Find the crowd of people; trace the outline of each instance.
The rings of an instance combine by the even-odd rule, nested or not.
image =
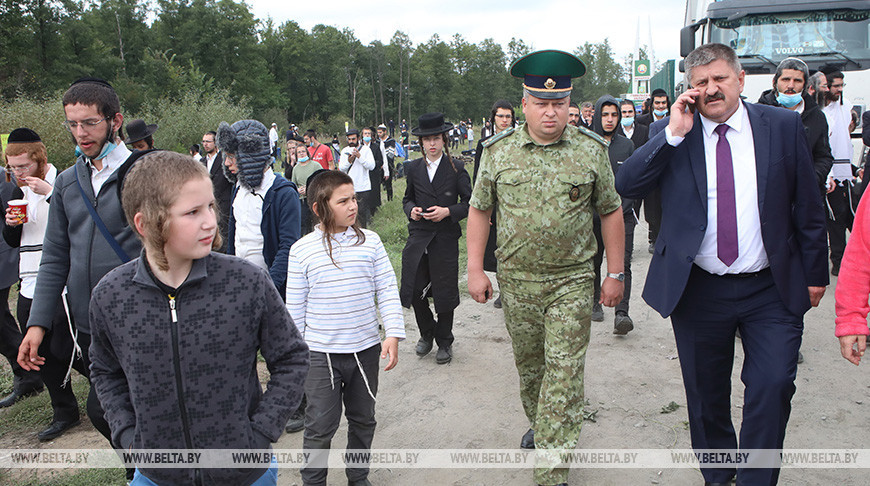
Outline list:
[[[561,51],[537,51],[514,62],[510,74],[523,80],[521,125],[511,102],[498,100],[476,135],[471,118],[450,124],[441,113],[422,114],[411,130],[403,119],[397,143],[395,121],[347,130],[343,148],[335,136],[330,146],[292,124],[281,140],[277,128],[252,119],[220,124],[183,154],[153,148],[158,126],[138,119],[125,124],[115,89],[101,78],[80,78],[63,95],[64,124],[75,142],[77,159],[62,173],[49,163],[40,135],[26,126],[11,131],[5,149],[0,188],[5,215],[0,260],[0,295],[6,307],[0,327],[0,349],[13,369],[14,387],[0,409],[47,389],[54,414],[38,440],[50,441],[80,423],[80,411],[68,379],[73,368],[90,381],[87,417],[115,449],[266,449],[283,434],[303,431],[303,449],[315,455],[301,470],[304,485],[327,484],[326,458],[345,407],[349,449],[369,450],[373,442],[379,371],[395,369],[405,328],[401,306],[412,308],[420,335],[414,351],[422,359],[437,346],[436,364],[452,362],[454,312],[459,304],[460,222],[467,218],[468,291],[475,301],[503,308],[520,382],[520,399],[529,424],[518,445],[536,451],[535,484],[566,485],[568,470],[555,453],[576,448],[583,422],[584,368],[592,321],[604,321],[604,307],[614,307],[613,334],[626,335],[636,327],[630,315],[634,232],[643,206],[652,258],[642,300],[672,322],[686,394],[692,445],[696,449],[782,450],[800,352],[804,313],[822,299],[832,274],[836,276],[836,330],[843,357],[858,365],[867,345],[870,284],[870,213],[862,199],[864,170],[853,165],[850,135],[857,121],[843,95],[843,73],[833,68],[814,73],[797,57],[784,60],[757,104],[741,98],[745,76],[732,48],[708,43],[686,57],[688,89],[674,98],[656,89],[640,110],[632,101],[606,95],[593,102],[571,103],[571,82],[587,70],[582,60]],[[268,460],[250,469],[163,468],[139,463],[126,470],[130,484],[277,484],[277,464]],[[366,228],[399,176],[407,180],[402,205],[409,227],[398,280],[379,235]],[[723,466],[701,462],[704,484],[777,484],[778,465]],[[736,337],[743,339],[745,399],[739,439],[731,422],[731,375]],[[344,471],[350,485],[368,485],[368,464],[353,464]],[[271,372],[264,391],[255,368],[259,352]],[[19,281],[17,324],[8,309],[9,291]],[[399,164],[409,149],[408,137],[415,137],[422,156]],[[864,113],[864,144],[870,146],[870,113]],[[466,141],[471,159],[451,156]],[[486,271],[497,274],[498,298]]]

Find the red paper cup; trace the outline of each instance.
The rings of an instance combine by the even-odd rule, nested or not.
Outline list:
[[[11,210],[11,214],[19,220],[22,224],[28,222],[27,213],[27,207],[29,203],[27,200],[21,199],[17,199],[15,200],[11,200],[8,202],[8,206]]]

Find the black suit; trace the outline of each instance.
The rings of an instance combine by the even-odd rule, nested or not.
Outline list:
[[[402,257],[402,278],[400,292],[401,304],[406,307],[413,306],[422,337],[430,341],[434,338],[440,347],[450,346],[453,341],[452,330],[453,310],[459,305],[458,274],[459,268],[458,259],[459,255],[458,242],[462,232],[459,221],[467,217],[471,192],[470,179],[462,161],[442,155],[438,167],[430,183],[425,157],[406,163],[405,170],[407,185],[403,203],[404,212],[409,218],[408,229],[409,235]],[[415,207],[426,209],[432,206],[446,207],[450,215],[438,222],[422,219],[415,221],[410,218],[411,210]],[[438,319],[436,323],[429,309],[428,295],[432,295]],[[431,281],[431,286],[424,298],[423,292]]]
[[[219,210],[219,229],[222,240],[222,244],[219,251],[225,252],[228,244],[228,235],[230,208],[232,197],[232,185],[227,179],[224,174],[222,153],[218,152],[212,165],[210,172],[210,176],[213,186],[214,194]],[[207,157],[202,157],[201,162],[207,166]]]

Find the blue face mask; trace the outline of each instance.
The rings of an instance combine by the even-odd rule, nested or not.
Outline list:
[[[363,139],[364,142],[369,143],[371,141],[372,137],[368,136],[364,136]]]
[[[118,146],[115,143],[108,140],[104,145],[102,150],[100,154],[93,159],[98,160],[102,159],[105,157],[113,150]],[[75,156],[78,157],[84,154],[78,145],[76,145],[75,150]]]
[[[778,93],[776,99],[779,104],[784,107],[789,108],[793,107],[800,103],[802,99],[801,93],[791,94]]]
[[[666,115],[667,114],[667,110],[666,109],[664,110],[653,110],[654,114],[658,117],[662,117]]]
[[[309,159],[310,161],[310,157],[307,157],[306,155],[306,157],[299,159],[298,162],[303,163],[308,161]]]
[[[621,117],[621,122],[622,126],[627,128],[627,127],[631,126],[634,122],[634,117],[623,117],[622,119]]]

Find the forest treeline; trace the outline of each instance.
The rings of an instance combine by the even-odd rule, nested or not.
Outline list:
[[[196,121],[200,103],[219,115],[224,102],[229,116],[249,116],[285,127],[289,122],[331,133],[342,131],[345,121],[355,126],[408,119],[410,124],[424,111],[443,111],[449,119],[485,117],[495,99],[504,98],[518,102],[521,95],[520,82],[507,73],[511,62],[534,48],[516,37],[504,47],[490,38],[474,44],[458,34],[447,40],[434,35],[426,42],[414,45],[407,34],[398,30],[386,44],[378,40],[364,45],[349,27],[317,25],[308,31],[292,20],[257,19],[247,4],[230,0],[94,0],[0,0],[0,91],[5,106],[0,107],[0,133],[9,131],[11,104],[26,99],[31,108],[40,101],[58,103],[57,95],[79,76],[99,76],[112,82],[119,94],[125,114],[159,123],[168,148],[197,141],[185,133],[169,133],[169,125],[189,123],[211,126],[213,119]],[[627,89],[625,65],[616,59],[607,38],[600,42],[562,48],[580,56],[588,66],[587,76],[575,81],[574,101],[592,100],[605,93],[617,95]],[[188,120],[164,120],[168,110]]]

